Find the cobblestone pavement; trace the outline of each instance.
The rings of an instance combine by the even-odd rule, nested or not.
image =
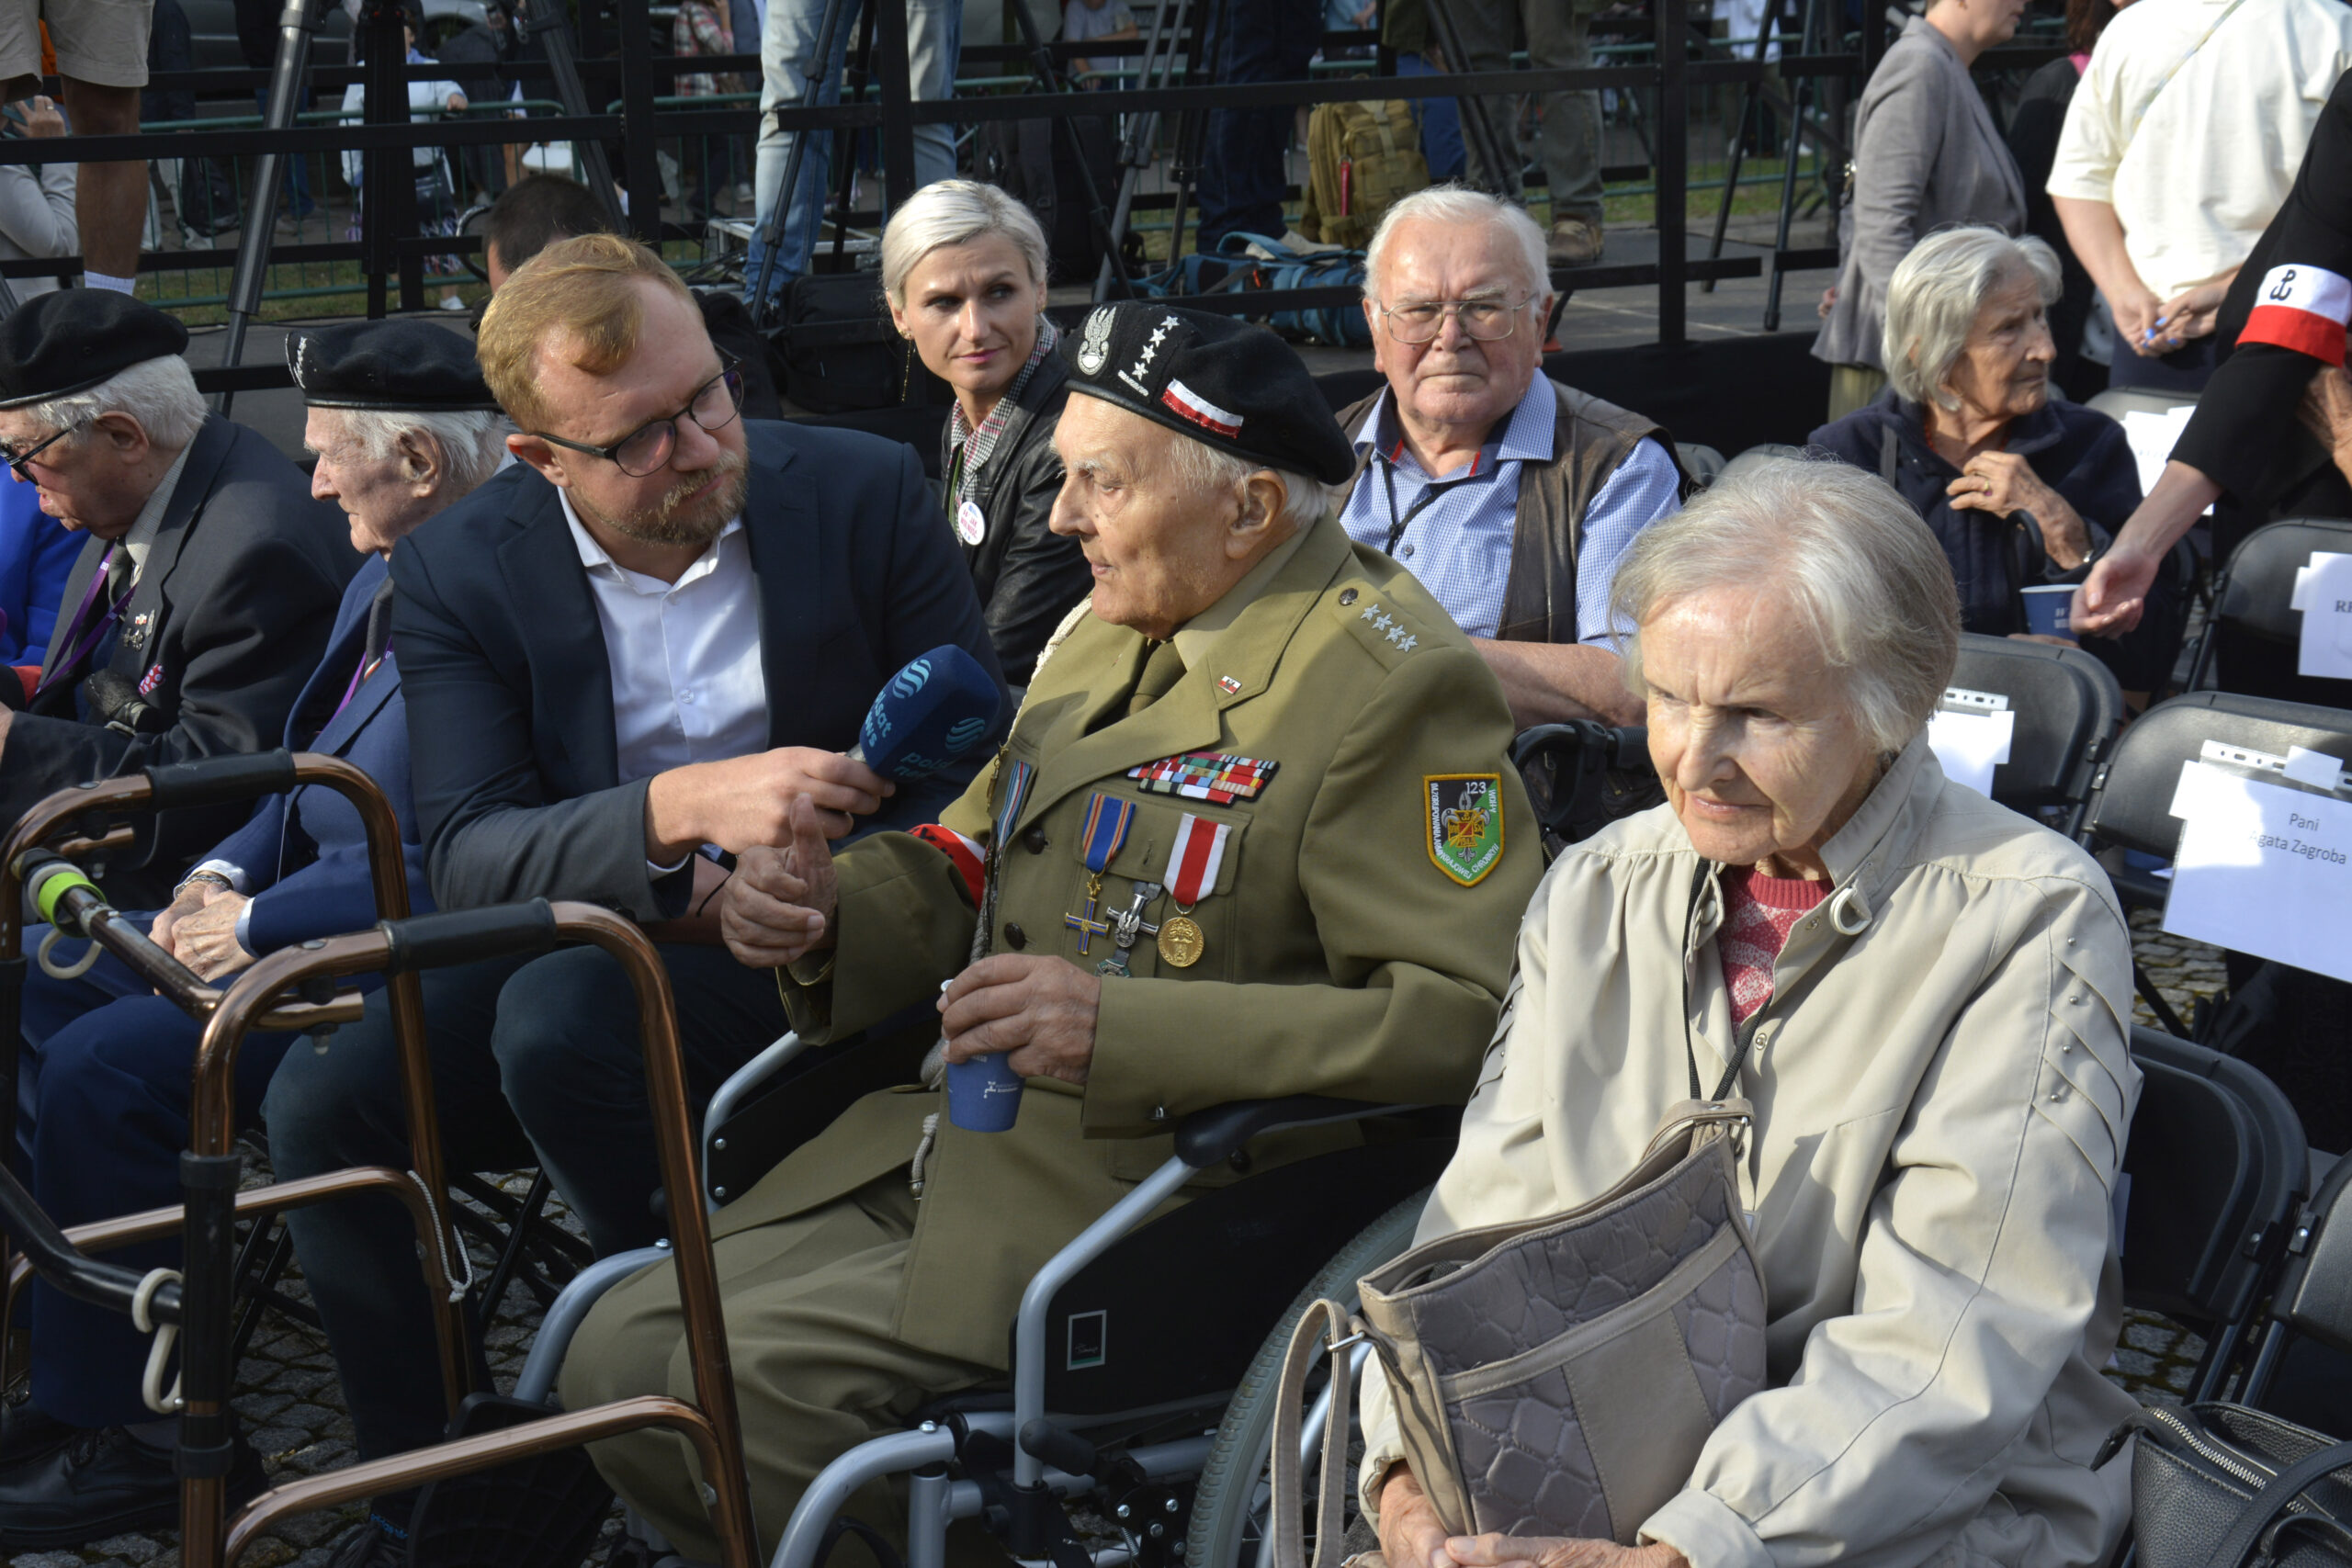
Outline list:
[[[273,1483],[320,1473],[352,1461],[353,1435],[322,1339],[315,1331],[274,1314],[266,1319],[238,1369],[236,1407]],[[2129,1318],[2109,1374],[2145,1403],[2177,1400],[2186,1389],[2203,1345],[2196,1336],[2154,1315],[2135,1314]],[[2162,933],[2153,912],[2133,918],[2135,951],[2145,969],[2176,1010],[2213,995],[2225,982],[2217,951]],[[7,1559],[8,1568],[177,1568],[176,1531],[158,1530],[121,1535],[76,1550],[19,1554]],[[356,1505],[339,1512],[296,1518],[257,1542],[242,1560],[252,1568],[323,1568],[331,1544],[362,1512]],[[519,1283],[509,1288],[488,1337],[489,1359],[501,1389],[511,1386],[541,1315],[537,1301]],[[493,1260],[477,1246],[476,1270],[486,1273]],[[2143,1002],[2139,1021],[2154,1023]],[[289,1284],[289,1294],[301,1294],[299,1279]]]

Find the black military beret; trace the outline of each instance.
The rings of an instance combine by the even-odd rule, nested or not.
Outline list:
[[[175,317],[117,290],[77,287],[38,295],[13,311],[0,325],[0,408],[14,408],[62,397],[93,388],[136,364],[185,352],[188,332]]]
[[[424,411],[495,410],[499,406],[481,376],[471,343],[441,326],[420,320],[380,320],[349,323],[289,334],[287,343],[288,362],[297,386],[310,405],[329,408]]]
[[[1354,451],[1299,357],[1271,331],[1230,318],[1142,301],[1101,306],[1090,313],[1080,331],[1064,336],[1063,350],[1071,367],[1070,389],[1100,398],[1246,460],[1311,475],[1329,485],[1343,482],[1354,469]]]

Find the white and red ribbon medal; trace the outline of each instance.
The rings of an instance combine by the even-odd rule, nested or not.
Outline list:
[[[964,545],[976,547],[981,543],[986,532],[986,519],[981,508],[973,501],[967,499],[960,502],[956,513],[956,532]]]
[[[1205,947],[1204,936],[1199,925],[1189,917],[1192,908],[1215,886],[1231,825],[1213,822],[1190,813],[1184,814],[1172,845],[1168,867],[1163,877],[1176,912],[1161,923],[1156,942],[1160,957],[1173,968],[1187,968],[1198,962]]]
[[[2346,363],[2347,321],[2352,322],[2352,279],[2324,268],[2303,265],[2274,266],[2265,275],[2237,344],[2268,344],[2302,353],[2334,367]]]

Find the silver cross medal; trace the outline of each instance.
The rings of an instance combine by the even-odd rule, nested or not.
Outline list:
[[[1114,950],[1097,964],[1095,973],[1101,976],[1132,977],[1126,959],[1140,935],[1157,936],[1159,927],[1143,919],[1143,910],[1164,891],[1160,884],[1137,881],[1133,884],[1134,895],[1129,908],[1113,914]]]

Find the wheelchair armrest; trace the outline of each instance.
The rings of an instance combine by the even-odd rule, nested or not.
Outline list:
[[[1307,1095],[1236,1101],[1190,1114],[1182,1122],[1174,1136],[1177,1156],[1197,1169],[1227,1160],[1253,1138],[1280,1128],[1322,1124],[1402,1112],[1416,1107]]]

